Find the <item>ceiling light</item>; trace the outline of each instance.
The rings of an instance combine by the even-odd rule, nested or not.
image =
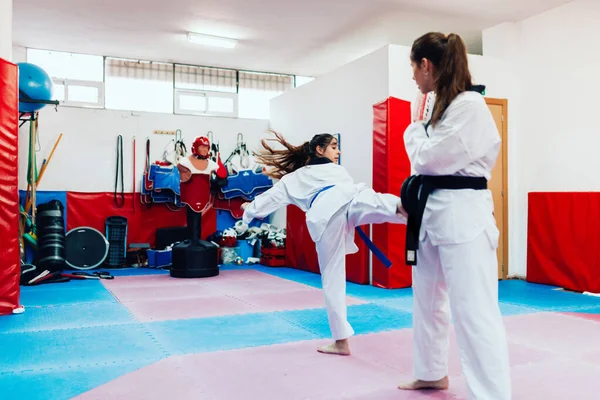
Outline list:
[[[231,49],[236,47],[237,41],[233,39],[220,37],[201,34],[192,33],[188,33],[187,36],[188,40],[193,43],[210,46],[226,48]]]

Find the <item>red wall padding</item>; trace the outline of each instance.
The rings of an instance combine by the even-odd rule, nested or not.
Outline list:
[[[20,288],[19,284],[20,276],[19,220],[18,173],[18,66],[0,58],[0,315],[11,314],[13,310],[19,307]]]
[[[185,207],[178,211],[171,211],[163,204],[153,204],[150,209],[140,203],[140,193],[135,194],[136,203],[134,213],[132,205],[132,193],[125,193],[125,205],[120,208],[115,206],[113,193],[91,193],[67,192],[67,231],[79,227],[85,226],[95,228],[104,234],[106,230],[105,226],[106,218],[110,216],[120,216],[128,218],[128,232],[127,243],[148,243],[154,247],[156,236],[156,229],[165,227],[186,226],[186,212]],[[202,239],[216,231],[216,212],[212,208],[203,214],[202,221]]]
[[[402,183],[410,174],[410,162],[405,150],[403,135],[405,130],[411,122],[411,110],[410,103],[390,96],[387,100],[373,105],[373,188],[376,192],[399,194]],[[405,240],[406,224],[377,224],[372,226],[372,240],[394,264],[388,269],[374,256],[372,263],[373,285],[385,288],[397,288],[410,287],[412,283],[412,275],[411,268],[405,264]]]
[[[305,213],[299,208],[293,205],[287,206],[286,217],[286,265],[298,269],[315,273],[319,273],[318,258],[317,259],[316,247],[309,234],[306,222]]]
[[[315,244],[310,237],[306,223],[305,213],[301,209],[291,204],[287,209],[286,234],[286,265],[298,269],[316,273],[320,273]],[[359,249],[357,253],[346,256],[346,269],[347,281],[360,284],[364,284],[369,283],[369,254],[368,249],[364,243],[356,234],[355,241]],[[361,228],[368,233],[368,226]]]
[[[535,283],[553,285],[580,292],[588,291],[596,293],[600,293],[600,193],[582,192],[563,192],[557,193],[540,192],[528,194],[527,281]]]

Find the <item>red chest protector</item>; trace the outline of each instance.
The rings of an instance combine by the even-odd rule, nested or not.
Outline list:
[[[223,193],[219,191],[217,195],[214,200],[213,208],[218,210],[229,211],[235,219],[240,219],[243,217],[244,211],[240,206],[247,201],[241,197],[236,197],[229,199],[225,199]]]
[[[194,212],[201,213],[209,209],[212,203],[212,200],[210,184],[210,175],[206,174],[192,174],[189,180],[180,183],[180,202],[189,206]]]

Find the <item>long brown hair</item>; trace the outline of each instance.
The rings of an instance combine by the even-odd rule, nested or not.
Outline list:
[[[447,35],[437,32],[430,32],[415,40],[411,50],[411,60],[420,66],[423,58],[428,59],[435,67],[435,85],[434,89],[436,95],[433,114],[431,120],[433,126],[439,121],[451,102],[455,99],[457,95],[472,88],[472,78],[469,69],[466,47],[461,37],[453,33]]]
[[[290,173],[304,166],[313,158],[318,157],[316,150],[318,146],[324,149],[329,145],[334,138],[333,135],[325,133],[316,135],[309,141],[305,142],[299,146],[295,146],[286,141],[281,134],[272,130],[267,131],[275,134],[275,139],[267,139],[270,141],[276,141],[285,147],[285,149],[274,149],[269,145],[265,139],[260,140],[264,150],[260,152],[253,152],[259,163],[272,169],[267,169],[266,174],[273,178],[279,179],[288,173]]]

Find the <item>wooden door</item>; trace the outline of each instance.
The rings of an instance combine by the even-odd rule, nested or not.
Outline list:
[[[494,213],[497,225],[500,232],[499,245],[497,250],[498,262],[498,279],[506,279],[508,270],[508,244],[507,240],[508,236],[507,211],[507,167],[506,163],[507,157],[507,148],[506,144],[507,136],[507,119],[506,115],[507,105],[507,101],[499,99],[485,99],[492,114],[502,140],[502,145],[489,183],[489,187],[492,193],[494,202]]]

